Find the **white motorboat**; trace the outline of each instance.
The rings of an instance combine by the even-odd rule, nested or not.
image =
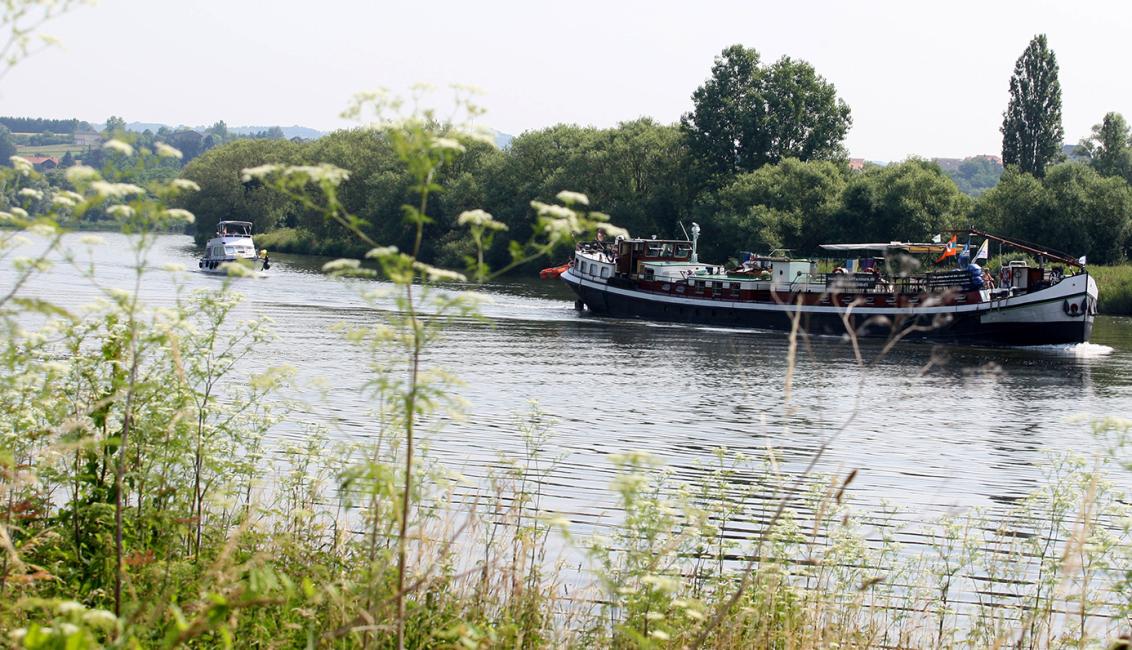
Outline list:
[[[257,252],[252,237],[252,223],[244,221],[219,221],[215,236],[208,241],[204,255],[198,262],[198,268],[204,272],[222,274],[228,273],[225,264],[234,263],[249,264],[253,270],[267,270],[271,267],[266,249]]]

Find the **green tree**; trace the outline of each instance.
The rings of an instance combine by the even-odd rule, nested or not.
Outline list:
[[[1091,136],[1081,141],[1077,150],[1088,157],[1090,165],[1103,176],[1120,176],[1132,183],[1132,131],[1120,113],[1108,112],[1100,124],[1093,125]]]
[[[978,196],[996,185],[1003,172],[1003,166],[989,156],[977,156],[968,158],[961,162],[957,170],[947,173],[963,193],[973,197]]]
[[[787,157],[795,157],[801,160],[843,158],[844,152],[841,143],[851,123],[849,107],[836,96],[836,88],[819,75],[808,63],[784,57],[770,67],[760,67],[758,51],[734,44],[726,49],[715,60],[710,78],[692,94],[694,110],[683,116],[681,122],[688,136],[692,152],[711,173],[724,175],[754,170],[768,163],[775,163]]]
[[[109,137],[116,137],[122,135],[126,132],[127,126],[125,119],[120,116],[110,116],[107,120],[103,133]]]
[[[239,140],[229,145],[211,150],[191,162],[183,171],[183,177],[200,185],[200,191],[186,193],[180,200],[179,206],[187,209],[196,216],[196,241],[203,244],[214,231],[216,222],[225,219],[252,221],[258,233],[288,222],[302,207],[256,182],[244,183],[241,177],[242,170],[270,163],[291,163],[297,161],[299,146],[286,140]]]
[[[827,237],[830,224],[841,207],[841,197],[847,182],[847,169],[829,161],[800,161],[789,157],[778,164],[767,165],[756,171],[736,176],[731,183],[705,196],[696,207],[697,219],[704,229],[703,248],[705,259],[724,259],[740,250],[767,252],[778,247],[799,251],[813,251]]]
[[[936,163],[912,158],[904,162],[865,170],[851,178],[842,197],[842,207],[829,229],[829,233],[844,241],[890,241],[894,239],[919,240],[923,241],[950,228],[963,225],[971,208],[971,200],[959,191],[954,182],[944,174]]]
[[[982,196],[976,210],[976,222],[1006,236],[1032,241],[1061,250],[1072,255],[1087,255],[1090,262],[1105,264],[1120,262],[1127,256],[1132,210],[1132,188],[1121,178],[1104,178],[1089,166],[1081,163],[1064,163],[1051,167],[1045,179],[1040,180],[1017,170],[1008,170],[998,185]]]
[[[10,131],[7,127],[0,125],[0,165],[11,165],[10,157],[17,154],[17,148]]]
[[[1016,165],[1022,171],[1040,177],[1044,176],[1046,166],[1061,159],[1060,149],[1064,135],[1061,112],[1061,92],[1058,76],[1058,66],[1054,52],[1048,48],[1046,36],[1042,34],[1034,37],[1016,64],[1010,80],[1010,98],[1001,129],[1003,136],[1003,165]]]

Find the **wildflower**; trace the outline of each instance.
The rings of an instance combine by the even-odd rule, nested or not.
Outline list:
[[[118,218],[128,218],[134,215],[135,211],[132,207],[119,204],[111,206],[106,210],[108,214]]]
[[[31,162],[24,158],[16,155],[14,155],[9,157],[13,168],[23,175],[26,175],[31,172],[34,168]]]
[[[22,208],[14,206],[10,208],[11,214],[21,219],[27,219],[29,215],[28,215],[27,211]]]
[[[73,601],[64,601],[59,603],[56,607],[57,612],[65,615],[76,612],[83,612],[86,608],[82,604],[72,600]]]
[[[167,209],[163,212],[164,216],[178,221],[182,221],[189,224],[194,223],[196,217],[190,211],[180,208],[170,208],[172,209]]]
[[[663,620],[665,617],[663,613],[656,611],[650,611],[646,613],[645,618],[650,621]]]
[[[265,164],[259,166],[243,169],[241,177],[242,181],[246,183],[255,180],[261,180],[283,169],[283,166],[278,164]]]
[[[306,175],[311,181],[319,183],[324,182],[334,185],[338,185],[349,178],[349,172],[343,169],[327,163],[322,163],[316,166],[296,166],[285,169],[285,173],[289,176],[300,175]]]
[[[460,142],[454,139],[442,137],[433,138],[432,144],[435,149],[446,150],[460,152],[465,152],[465,147]]]
[[[562,206],[546,204],[539,201],[531,201],[530,204],[536,211],[539,216],[547,216],[556,219],[576,219],[576,213],[572,210],[566,207]]]
[[[358,269],[360,266],[360,260],[341,258],[325,263],[321,269],[325,273],[336,273]]]
[[[180,190],[189,191],[200,191],[200,186],[196,183],[187,179],[178,178],[172,180],[171,183],[172,187]]]
[[[145,193],[143,189],[137,185],[126,183],[112,183],[104,181],[93,181],[90,186],[100,195],[105,198],[123,198],[132,195]]]
[[[558,192],[556,197],[559,201],[567,205],[578,204],[588,206],[589,202],[587,195],[582,193],[565,190]]]
[[[21,642],[27,634],[27,628],[17,628],[12,630],[8,633],[8,637],[13,641],[17,643]]]
[[[705,617],[703,613],[698,610],[694,609],[686,609],[684,613],[687,617],[697,621],[702,621]]]
[[[85,245],[89,246],[102,245],[105,241],[101,236],[89,234],[81,236],[80,241]]]
[[[158,156],[163,157],[181,159],[183,156],[182,152],[176,148],[162,142],[157,142],[155,147]]]
[[[58,207],[67,207],[65,208],[73,207],[78,204],[70,197],[62,194],[57,194],[52,197],[52,204]]]
[[[653,575],[648,575],[641,578],[641,582],[645,584],[653,587],[660,591],[668,592],[672,592],[676,590],[678,586],[677,581],[667,576]]]
[[[385,246],[372,249],[366,253],[366,258],[371,259],[378,259],[395,255],[400,251],[396,246]]]
[[[481,209],[475,209],[477,210],[465,211],[460,214],[457,220],[458,225],[470,225],[474,227],[482,227],[491,230],[508,230],[507,225],[495,220],[491,214]]]
[[[424,273],[428,280],[433,282],[448,281],[457,281],[461,282],[466,281],[466,276],[460,273],[448,270],[422,263],[416,262],[413,267]]]
[[[43,364],[43,369],[49,374],[55,374],[59,375],[66,374],[70,369],[69,365],[60,361],[50,361]],[[65,607],[78,604],[81,609],[81,605],[73,601],[66,601],[58,606],[60,613],[68,613],[64,611]]]
[[[35,235],[43,237],[50,237],[54,235],[56,231],[54,227],[45,223],[37,223],[28,227],[28,232]],[[26,212],[22,217],[27,217]]]
[[[99,173],[94,169],[85,165],[74,165],[66,170],[65,175],[66,180],[73,184],[78,185],[87,182],[93,181],[100,178]]]
[[[662,630],[657,629],[650,632],[650,636],[657,639],[661,641],[666,641],[670,639],[670,635],[666,632]]]
[[[70,637],[70,636],[79,632],[79,628],[75,625],[71,623],[67,622],[63,622],[58,625],[59,633],[65,637]]]
[[[90,626],[106,629],[112,627],[117,624],[118,619],[113,613],[106,610],[99,609],[95,609],[83,613],[82,620]]]
[[[22,197],[30,198],[38,201],[43,199],[43,192],[37,189],[31,188],[23,188],[19,190],[18,195]]]
[[[128,157],[134,155],[134,150],[132,146],[122,140],[116,139],[112,139],[103,144],[103,148],[111,150],[122,154],[123,155]]]
[[[626,229],[606,223],[600,223],[595,227],[599,230],[604,232],[608,237],[614,237],[612,238],[621,237],[627,239],[629,238],[629,233]]]

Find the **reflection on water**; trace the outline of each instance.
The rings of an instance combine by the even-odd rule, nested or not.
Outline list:
[[[880,358],[880,343],[863,343],[864,368],[845,341],[827,337],[801,340],[789,401],[784,401],[789,339],[784,334],[596,318],[574,312],[572,295],[558,282],[512,280],[473,290],[482,297],[485,320],[454,320],[445,338],[426,351],[426,364],[442,365],[462,378],[459,394],[470,403],[465,419],[435,423],[429,453],[465,476],[481,476],[501,453],[520,453],[513,419],[533,400],[558,421],[552,447],[567,456],[547,484],[549,508],[596,517],[609,505],[610,453],[647,448],[689,479],[718,446],[764,458],[768,447],[779,450],[786,471],[799,471],[828,437],[852,417],[851,423],[833,440],[817,468],[824,472],[861,471],[853,486],[854,501],[867,509],[885,499],[922,515],[1016,499],[1034,487],[1044,455],[1050,451],[1102,452],[1085,425],[1069,420],[1080,413],[1097,416],[1132,413],[1132,319],[1099,317],[1091,344],[1029,348],[946,347],[909,343]],[[316,272],[323,260],[275,254],[268,278],[239,281],[248,298],[241,314],[272,317],[279,336],[256,359],[260,366],[287,363],[297,367],[304,383],[322,377],[334,384],[324,397],[313,389],[299,393],[310,402],[310,414],[339,438],[368,436],[374,429],[362,388],[365,357],[329,329],[335,323],[365,324],[382,320],[382,309],[365,308],[356,295],[361,281],[337,282]],[[156,305],[170,302],[174,291],[170,275],[156,269],[168,261],[197,267],[189,237],[163,236],[150,262],[156,271],[147,279],[145,298]],[[92,300],[96,292],[62,264],[28,289],[71,306]],[[108,285],[127,286],[131,276],[121,236],[107,235],[107,245],[94,250],[100,278]],[[180,279],[186,289],[219,286],[219,278],[190,272]],[[273,433],[279,443],[304,434],[296,425]]]

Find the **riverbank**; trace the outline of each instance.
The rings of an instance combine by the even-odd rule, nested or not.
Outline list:
[[[321,238],[307,230],[292,228],[281,228],[255,235],[256,247],[271,252],[339,258],[341,257],[364,258],[367,248],[355,239],[349,241],[330,238]]]
[[[302,255],[363,258],[367,249],[353,242],[331,239],[321,240],[309,231],[293,228],[283,228],[255,235],[256,247],[274,252]],[[1108,315],[1132,315],[1132,263],[1112,266],[1088,266],[1089,272],[1094,276],[1099,288],[1098,312]]]
[[[1132,264],[1124,264],[1115,266],[1091,266],[1087,268],[1097,283],[1099,292],[1098,311],[1103,314],[1114,315],[1132,315]]]

